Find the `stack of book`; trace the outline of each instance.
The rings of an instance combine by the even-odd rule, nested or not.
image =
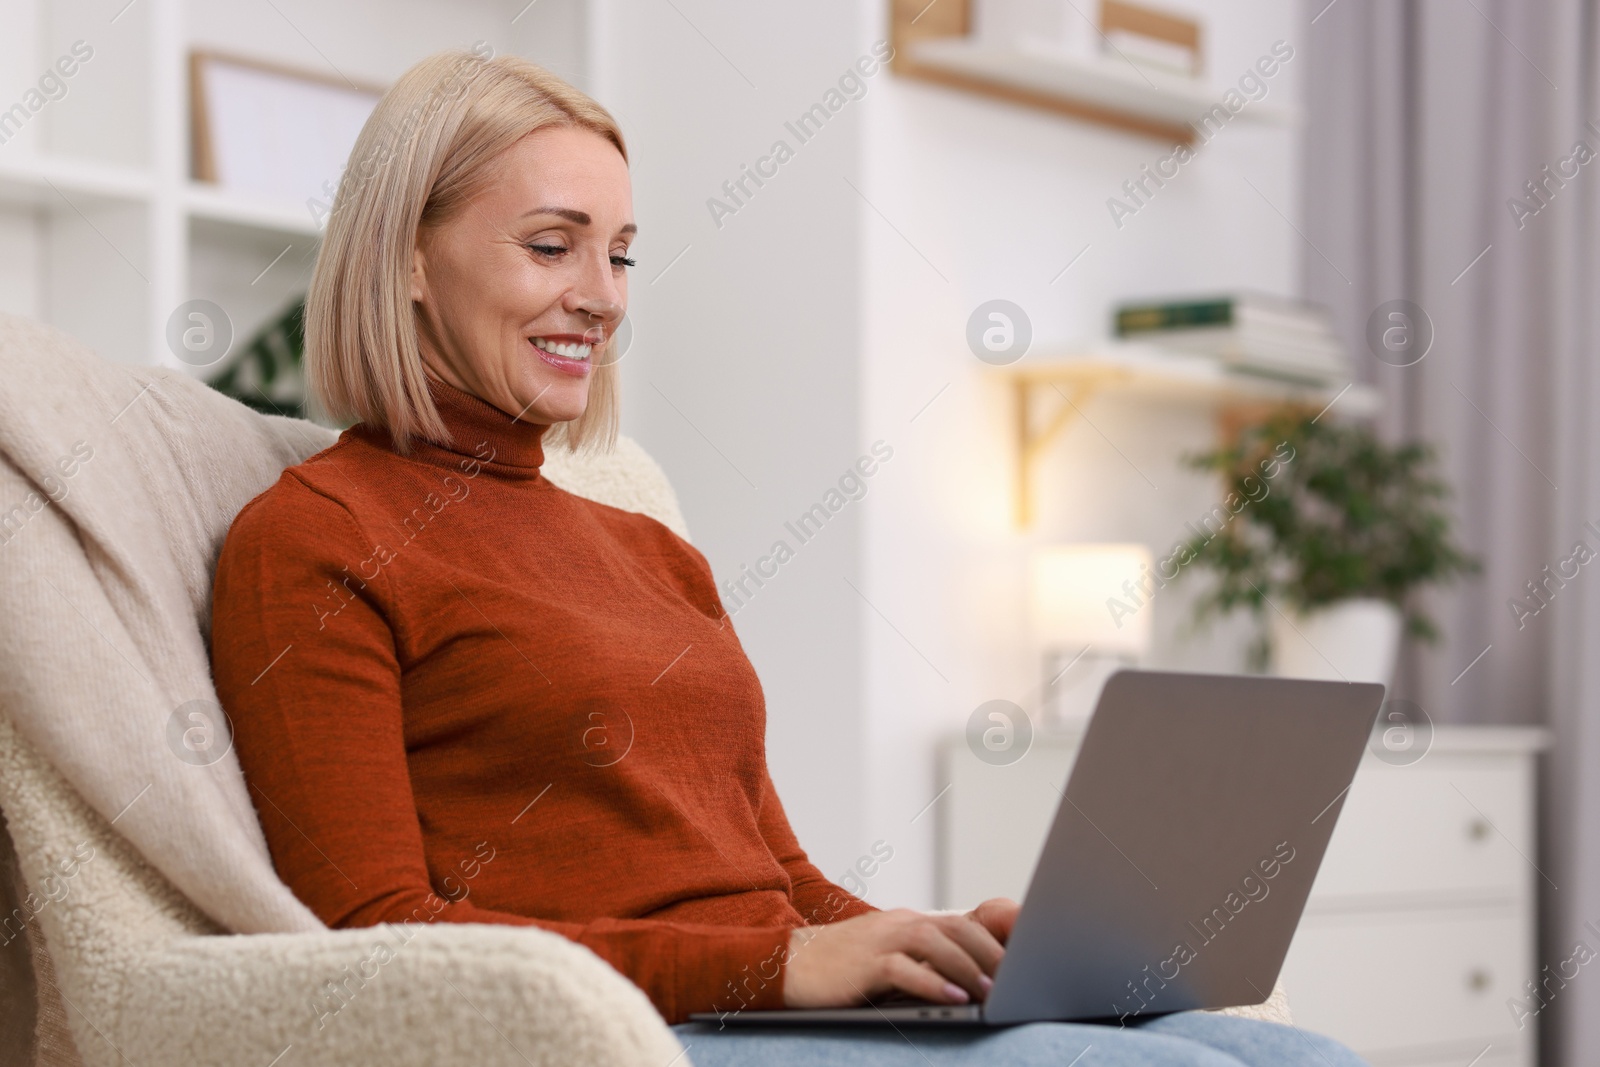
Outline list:
[[[1333,332],[1328,310],[1318,305],[1255,293],[1239,293],[1219,297],[1121,305],[1115,312],[1115,334],[1122,339],[1149,343],[1164,348],[1210,356],[1234,370],[1322,385],[1351,374],[1345,349]]]

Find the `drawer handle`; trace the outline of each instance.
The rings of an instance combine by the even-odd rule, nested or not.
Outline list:
[[[1483,993],[1492,986],[1492,975],[1486,970],[1478,968],[1469,972],[1466,979],[1466,983],[1469,989],[1476,993]]]
[[[1470,822],[1467,829],[1467,836],[1474,841],[1484,841],[1490,836],[1491,828],[1488,822],[1480,818]]]

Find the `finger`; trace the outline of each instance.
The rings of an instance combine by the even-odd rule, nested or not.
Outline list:
[[[1003,945],[1008,942],[1021,907],[1007,898],[994,898],[982,903],[965,915],[969,918],[982,925]]]
[[[896,952],[885,957],[883,980],[890,986],[913,996],[936,1003],[963,1004],[971,1001],[966,991],[931,968],[904,953]]]
[[[986,928],[1002,944],[1007,943],[1013,929],[1021,906],[1015,901],[1008,898],[992,898],[983,902],[969,914]]]
[[[993,975],[1005,951],[1001,943],[981,921],[968,915],[938,917],[941,929],[965,951],[985,975]]]
[[[980,965],[962,944],[946,933],[945,927],[950,924],[927,917],[924,921],[905,927],[905,938],[892,947],[927,964],[946,978],[960,986],[974,999],[981,999],[986,996],[985,973]],[[987,932],[976,924],[957,916],[947,917],[987,936]]]

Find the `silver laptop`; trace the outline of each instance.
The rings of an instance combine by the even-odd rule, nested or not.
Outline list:
[[[945,1006],[896,995],[857,1008],[696,1013],[692,1021],[744,1026],[865,1024],[1000,1025],[1039,1021],[1124,1021],[1168,1012],[1262,1003],[1272,991],[1383,699],[1383,685],[1246,676],[1121,670],[1107,681],[1087,730],[986,1002]]]

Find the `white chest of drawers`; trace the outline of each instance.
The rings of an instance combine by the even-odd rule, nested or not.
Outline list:
[[[1281,976],[1297,1025],[1340,1039],[1378,1067],[1535,1067],[1534,1021],[1520,1029],[1506,1001],[1522,1001],[1524,983],[1536,976],[1535,946],[1538,882],[1535,815],[1535,758],[1546,742],[1542,730],[1511,727],[1438,727],[1425,757],[1403,767],[1366,756],[1351,788]],[[1042,735],[1023,759],[1009,766],[989,766],[971,754],[960,737],[941,747],[939,818],[938,898],[940,907],[966,907],[994,895],[1021,899],[1077,751],[1079,734]]]

